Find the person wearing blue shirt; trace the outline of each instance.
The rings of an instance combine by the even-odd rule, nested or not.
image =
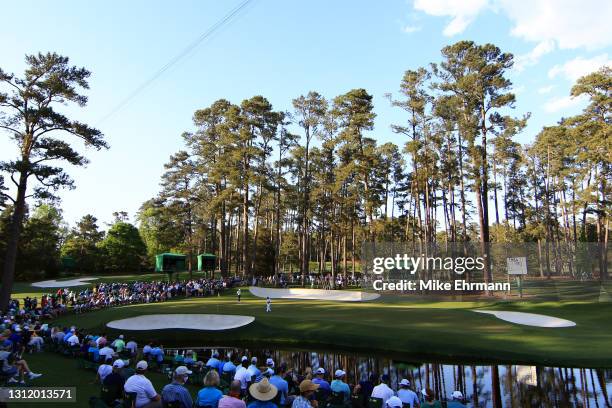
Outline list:
[[[231,360],[231,356],[229,353],[226,358],[226,360],[222,367],[220,365],[220,371],[221,373],[225,372],[234,374],[236,370],[236,367]]]
[[[208,407],[217,408],[219,401],[223,396],[222,392],[217,388],[220,383],[220,379],[218,373],[214,370],[210,370],[206,375],[203,381],[204,388],[199,391],[196,398],[195,407]]]
[[[156,344],[151,350],[150,355],[154,358],[157,363],[159,363],[163,362],[165,353],[164,354],[164,350],[160,346]]]
[[[87,352],[92,354],[92,359],[95,363],[96,362],[99,360],[99,350],[95,341],[92,340],[89,345]]]
[[[166,385],[162,390],[162,400],[164,404],[178,401],[181,408],[193,408],[193,401],[190,393],[184,385],[188,377],[192,372],[184,366],[180,366],[175,369],[172,383]]]
[[[212,368],[216,370],[218,370],[220,361],[219,360],[219,355],[216,351],[211,358],[207,361],[206,366]]]
[[[335,380],[332,381],[330,385],[331,391],[344,394],[344,401],[349,403],[351,394],[350,387],[343,380],[346,374],[346,372],[338,368],[335,373]]]
[[[282,365],[278,367],[278,372],[270,377],[269,382],[276,387],[280,396],[280,405],[283,406],[285,405],[288,394],[288,382],[283,378],[285,374],[286,368]]]
[[[75,330],[76,329],[71,329],[70,331],[66,331],[68,332],[64,335],[63,342],[67,342],[70,337],[74,334]]]
[[[247,408],[277,408],[277,406],[272,400],[277,396],[278,392],[277,388],[270,383],[268,379],[264,377],[261,381],[253,384],[249,387],[249,391],[250,395],[255,399],[247,405]]]
[[[319,385],[318,389],[324,397],[327,397],[331,393],[331,389],[330,385],[324,378],[325,372],[324,368],[320,367],[315,371],[315,377],[312,381],[313,383]]]

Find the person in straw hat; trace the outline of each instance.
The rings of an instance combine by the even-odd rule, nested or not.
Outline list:
[[[314,383],[309,379],[305,379],[300,383],[299,387],[300,391],[300,395],[296,398],[294,400],[292,404],[292,408],[318,408],[318,403],[313,397],[314,393],[321,385]]]
[[[254,401],[248,404],[247,408],[277,408],[277,405],[273,401],[277,395],[278,391],[276,387],[269,382],[268,378],[265,377],[260,381],[249,386],[249,392]]]

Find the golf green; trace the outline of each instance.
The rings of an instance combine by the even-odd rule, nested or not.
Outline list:
[[[265,313],[265,300],[254,297],[244,290],[242,302],[238,303],[233,294],[216,297],[178,299],[169,302],[132,305],[112,308],[77,315],[66,314],[54,322],[59,325],[75,325],[90,332],[116,334],[120,331],[106,327],[107,323],[114,320],[143,315],[177,313],[205,313],[255,316],[255,322],[245,327],[215,332],[183,329],[124,332],[141,343],[154,338],[166,346],[262,346],[376,353],[419,361],[508,363],[595,367],[612,367],[612,318],[612,304],[581,301],[554,301],[540,302],[430,301],[404,296],[385,295],[376,301],[351,303],[305,300],[274,300],[271,313]],[[542,328],[509,323],[490,315],[475,313],[471,309],[502,310],[544,314],[577,322],[576,327],[558,328]]]

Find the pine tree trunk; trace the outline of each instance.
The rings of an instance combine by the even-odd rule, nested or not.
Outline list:
[[[27,173],[23,170],[20,174],[14,209],[8,231],[9,231],[7,243],[5,252],[2,279],[2,285],[0,288],[0,311],[6,312],[7,310],[13,287],[18,247],[22,224],[25,215],[27,183]],[[24,161],[27,162],[26,158]]]

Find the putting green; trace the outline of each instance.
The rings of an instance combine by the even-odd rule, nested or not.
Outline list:
[[[246,346],[269,346],[306,349],[332,349],[345,351],[376,353],[407,359],[470,363],[486,362],[594,367],[612,367],[612,318],[612,304],[583,302],[467,302],[425,301],[397,295],[386,295],[371,302],[336,302],[311,300],[275,299],[271,313],[265,313],[265,299],[254,297],[245,291],[241,302],[237,303],[233,290],[223,296],[180,299],[162,303],[141,304],[107,309],[76,315],[68,314],[56,320],[59,325],[75,325],[94,332],[111,332],[114,336],[121,332],[105,327],[108,322],[142,315],[175,313],[186,314],[201,314],[247,315],[255,317],[255,321],[247,326],[216,332],[198,332],[175,329],[156,330],[154,335],[150,332],[130,332],[131,336],[142,342],[155,338],[167,346],[203,346],[207,344]],[[473,312],[472,309],[511,311],[549,315],[576,322],[578,326],[555,329],[518,325]]]

